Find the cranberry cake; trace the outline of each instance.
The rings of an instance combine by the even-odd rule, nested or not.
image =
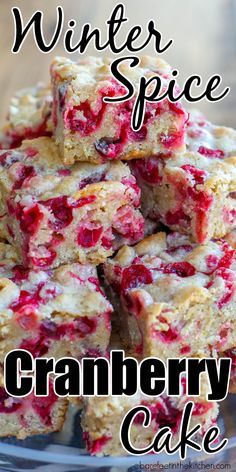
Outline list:
[[[7,149],[19,147],[24,139],[31,139],[43,136],[52,136],[51,108],[52,106],[52,97],[51,88],[43,84],[40,83],[35,86],[30,88],[20,90],[12,97],[8,111],[6,123],[0,132],[0,149]]]
[[[4,357],[10,350],[19,348],[28,350],[35,357],[44,356],[58,358],[71,356],[79,359],[85,356],[106,355],[110,337],[110,316],[112,309],[100,286],[96,268],[90,265],[81,265],[77,263],[63,265],[56,269],[47,271],[26,269],[18,263],[14,250],[9,244],[0,243],[0,256],[1,260],[0,275],[0,362],[4,362]]]
[[[9,396],[4,387],[3,378],[1,374],[0,381],[0,437],[11,436],[17,437],[19,439],[24,439],[29,436],[33,435],[46,434],[53,432],[60,431],[63,426],[68,405],[68,401],[64,398],[60,398],[55,395],[52,384],[50,384],[49,395],[46,397],[35,397],[33,393],[26,397],[22,398],[16,398]]]
[[[76,160],[89,161],[97,163],[109,160],[121,159],[126,160],[144,157],[154,153],[161,153],[166,156],[172,151],[182,149],[184,145],[184,126],[187,119],[187,114],[179,102],[172,103],[165,99],[160,102],[148,102],[146,107],[143,126],[135,133],[131,127],[131,119],[132,111],[136,97],[120,103],[104,103],[103,97],[127,96],[127,89],[114,79],[110,71],[111,59],[91,57],[75,62],[67,58],[58,57],[52,62],[51,73],[53,92],[53,122],[56,138],[65,163],[70,165]],[[132,84],[137,93],[142,75],[149,80],[155,75],[162,80],[163,92],[167,87],[169,82],[172,78],[170,66],[161,59],[144,56],[140,60],[138,67],[131,68],[128,60],[122,63],[119,68],[121,72]],[[149,93],[154,91],[151,84],[150,87]]]
[[[131,174],[128,166],[120,162],[108,162],[99,166],[87,163],[76,163],[70,168],[64,166],[59,157],[57,147],[51,138],[46,137],[24,142],[20,149],[0,152],[0,161],[2,168],[0,175],[0,187],[3,197],[6,216],[4,221],[7,228],[9,241],[16,247],[19,257],[23,257],[23,264],[35,268],[47,269],[69,262],[91,263],[97,264],[103,261],[125,242],[132,244],[143,238],[144,230],[144,220],[138,209],[140,202],[140,191],[136,184],[135,178]]]
[[[145,217],[149,217],[154,221],[160,221],[171,229],[189,235],[198,243],[204,243],[213,238],[220,238],[236,227],[236,156],[228,156],[227,151],[198,148],[197,152],[189,151],[178,153],[166,160],[153,156],[147,159],[132,161],[131,166],[132,172],[136,176],[138,184],[141,189],[142,211]]]
[[[140,354],[145,357],[155,356],[165,360],[169,357],[205,357],[216,356],[221,353],[236,346],[236,327],[235,254],[233,249],[227,242],[222,240],[209,242],[204,245],[198,245],[190,241],[187,236],[176,233],[166,234],[160,232],[145,239],[134,247],[123,246],[113,259],[109,259],[104,265],[104,272],[107,286],[116,311],[117,321],[121,324],[121,328],[126,345],[132,348],[136,354]]]
[[[131,397],[124,396],[114,397],[88,397],[84,399],[84,409],[82,415],[82,424],[84,441],[89,452],[93,455],[101,456],[106,455],[124,455],[128,454],[123,447],[120,441],[119,433],[121,424],[126,414],[133,408],[140,405],[148,407],[151,413],[151,422],[149,427],[143,428],[144,414],[142,413],[137,414],[132,424],[130,437],[132,445],[139,449],[149,446],[160,428],[169,427],[173,435],[172,446],[179,440],[179,431],[185,405],[189,401],[194,401],[194,406],[190,423],[190,429],[200,424],[202,429],[192,439],[196,441],[200,440],[205,431],[215,424],[218,413],[218,407],[216,403],[207,401],[204,391],[200,397],[195,398],[187,397],[184,391],[185,387],[183,378],[183,394],[179,397],[167,397],[165,394],[159,397],[144,396],[143,394],[139,393]]]

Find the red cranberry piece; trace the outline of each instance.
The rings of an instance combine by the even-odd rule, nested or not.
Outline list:
[[[33,128],[29,127],[25,129],[22,135],[18,135],[16,134],[12,136],[13,140],[11,144],[11,148],[15,148],[19,147],[22,143],[22,141],[27,139],[30,140],[40,137],[45,136],[52,136],[51,132],[47,130],[47,117],[45,117],[45,119],[40,125]],[[32,147],[30,147],[24,150],[27,155],[27,157],[34,157],[37,153],[38,155],[38,150],[37,150]]]
[[[89,318],[85,316],[86,317],[77,318],[74,322],[74,324],[75,334],[79,335],[80,338],[83,338],[95,332],[97,327],[97,320],[93,318]]]
[[[32,301],[32,295],[30,292],[23,290],[21,290],[19,298],[16,301],[11,304],[10,308],[14,311],[18,311],[21,307],[26,305]]]
[[[102,238],[101,243],[103,247],[107,250],[110,250],[112,247],[113,243],[113,239],[112,234],[110,237],[104,236]]]
[[[22,165],[19,167],[17,179],[15,181],[12,189],[15,190],[20,189],[26,181],[28,181],[37,174],[33,166],[28,166]]]
[[[232,333],[232,327],[230,324],[224,323],[226,324],[221,327],[219,334],[220,341],[217,343],[216,344],[216,349],[221,352],[222,351],[222,347],[228,342],[229,337]]]
[[[196,186],[198,184],[203,184],[206,176],[206,172],[191,165],[184,165],[180,167],[193,177]]]
[[[98,242],[101,236],[103,231],[103,227],[94,222],[92,222],[86,226],[85,224],[80,226],[79,228],[77,240],[78,244],[83,247],[88,248],[95,246]]]
[[[23,139],[23,137],[19,135],[15,134],[15,135],[12,134],[11,138],[11,142],[9,146],[11,148],[9,149],[14,149],[20,147],[22,143]]]
[[[53,263],[57,256],[56,252],[47,248],[47,256],[43,257],[30,257],[30,261],[33,267],[35,267],[43,269],[49,268]]]
[[[23,290],[21,290],[19,298],[10,305],[10,308],[15,312],[19,311],[22,308],[27,306],[28,305],[32,306],[35,308],[37,308],[40,302],[41,304],[42,300],[39,293],[43,285],[41,284],[40,284],[35,292],[31,293],[27,291]]]
[[[181,209],[178,209],[178,210],[171,212],[173,211],[168,211],[165,216],[165,221],[167,225],[176,225],[182,223],[180,222],[184,222],[189,223],[190,219],[190,217],[184,213],[185,212]]]
[[[212,406],[210,403],[202,403],[196,402],[194,405],[193,411],[192,412],[193,416],[201,416],[206,414]]]
[[[10,397],[3,387],[0,387],[0,413],[9,414],[16,412],[21,406],[21,399],[18,399]],[[5,402],[8,400],[12,400],[6,405]]]
[[[81,283],[79,284],[84,284],[85,280],[80,277],[78,276],[80,275],[73,273],[75,272],[70,271],[69,273],[70,277],[75,279]]]
[[[162,179],[159,172],[159,169],[158,164],[161,162],[156,158],[149,158],[145,159],[139,159],[134,161],[131,165],[134,169],[134,171],[137,171],[139,176],[146,182],[150,184],[156,184],[160,183]]]
[[[35,309],[34,305],[31,305],[27,304],[27,305],[20,308],[15,314],[15,318],[18,324],[22,330],[27,331],[32,331],[36,329],[38,325],[38,317],[35,311]]]
[[[153,280],[152,274],[150,270],[148,268],[141,264],[136,264],[124,269],[122,274],[121,287],[121,291],[123,294],[132,289],[140,285],[142,285],[151,284]]]
[[[199,153],[209,158],[222,158],[226,155],[225,154],[222,150],[218,149],[216,150],[210,149],[206,147],[202,146],[200,146],[198,150]]]
[[[89,277],[88,280],[88,282],[93,283],[91,284],[95,285],[95,289],[97,293],[98,292],[102,294],[104,297],[104,294],[101,288],[100,283],[98,278],[94,277]]]
[[[57,172],[58,175],[63,177],[70,176],[71,174],[71,170],[69,169],[59,169]]]
[[[196,213],[200,212],[199,213],[198,217],[196,219],[196,224],[198,224],[201,220],[202,213],[203,211],[203,215],[204,221],[206,216],[205,214],[210,208],[212,204],[213,200],[213,196],[212,196],[206,192],[199,192],[193,189],[189,188],[189,194],[196,204]]]
[[[235,285],[235,278],[234,273],[230,270],[226,268],[221,268],[216,270],[215,275],[216,276],[222,277],[222,278],[225,282],[225,293],[224,293],[222,298],[218,301],[218,306],[220,309],[226,304],[230,302],[234,295],[236,286]]]
[[[144,231],[144,224],[143,217],[139,214],[134,211],[130,206],[126,205],[127,206],[120,207],[117,211],[112,223],[112,228],[119,234],[130,241],[130,242],[135,241],[142,238]]]
[[[133,131],[132,128],[129,132],[129,137],[131,140],[139,142],[145,140],[147,136],[147,128],[145,125],[138,131]]]
[[[20,214],[19,212],[18,217],[20,220],[20,226],[22,231],[31,235],[35,234],[37,231],[44,216],[43,212],[42,211],[39,206],[37,204],[33,206],[28,208],[25,207],[20,209]]]
[[[218,269],[223,268],[230,268],[233,263],[235,259],[235,250],[231,249],[228,247],[225,254],[220,260],[217,267]]]
[[[206,264],[209,271],[209,273],[211,273],[217,268],[219,260],[218,256],[214,255],[208,255],[206,258]]]
[[[20,283],[28,279],[29,273],[29,269],[26,268],[20,265],[17,265],[12,268],[12,271],[14,275],[11,279],[16,283]]]
[[[142,405],[148,407],[151,413],[152,421],[156,422],[159,428],[168,427],[173,431],[173,433],[177,432],[180,423],[182,418],[182,412],[172,406],[170,402],[166,398],[165,405],[161,403],[157,402],[156,404],[151,404],[146,401],[142,401]],[[138,424],[142,424],[144,419],[143,413],[139,413],[135,418],[134,423]]]
[[[54,232],[51,239],[50,243],[50,247],[54,247],[55,248],[59,246],[65,239],[63,235],[59,233]]]
[[[191,351],[191,347],[189,346],[183,346],[180,350],[181,355],[186,355],[190,354]]]
[[[34,358],[43,356],[43,355],[47,354],[48,351],[50,346],[50,340],[39,336],[32,339],[24,339],[21,343],[19,347],[21,349],[22,349],[26,350],[30,352]]]
[[[184,262],[177,262],[168,264],[162,267],[163,272],[166,274],[175,274],[179,276],[180,277],[186,277],[193,276],[196,272],[195,268],[188,262],[186,261],[182,261]]]
[[[25,151],[27,155],[27,157],[33,157],[37,155],[39,151],[36,149],[32,147],[30,147],[25,150]],[[33,132],[32,130],[29,130],[29,133],[34,133]],[[29,135],[32,136],[31,134]],[[25,137],[24,139],[26,139]]]
[[[92,440],[87,432],[84,432],[83,435],[83,440],[85,441],[88,451],[93,455],[94,455],[102,451],[103,448],[108,441],[112,439],[110,436],[107,436],[105,435],[95,440]]]
[[[186,114],[186,113],[181,104],[177,102],[176,103],[168,101],[168,105],[170,110],[172,111],[176,114],[180,116],[181,115],[183,115],[187,117],[186,122],[187,122],[189,118],[189,114]]]
[[[46,338],[55,340],[59,340],[60,338],[60,334],[58,330],[58,326],[55,322],[51,321],[45,321],[40,324],[40,334],[42,338]]]
[[[32,407],[45,425],[50,426],[51,426],[52,422],[52,420],[51,415],[53,406],[54,406],[58,399],[52,388],[50,388],[49,395],[45,397],[41,398],[39,397],[33,397],[32,402]]]
[[[161,342],[166,343],[170,343],[178,341],[180,339],[180,335],[177,329],[170,326],[167,331],[161,331],[159,330],[157,331],[154,326],[153,333],[154,337],[159,339]]]
[[[144,305],[144,301],[142,295],[141,296],[139,292],[135,292],[137,293],[132,293],[132,297],[130,297],[129,302],[129,309],[132,313],[134,315],[137,317],[139,317],[143,309]]]
[[[79,208],[81,207],[95,202],[97,197],[95,195],[91,195],[87,197],[82,197],[73,203],[72,206],[75,208]]]
[[[75,336],[79,336],[81,339],[93,333],[96,329],[97,325],[97,321],[93,318],[89,318],[85,316],[77,319],[70,323],[57,324],[51,321],[41,323],[40,328],[40,333],[42,337],[55,340],[59,340],[65,337],[73,338]]]
[[[184,135],[183,131],[178,131],[171,133],[169,135],[165,135],[163,132],[160,136],[160,141],[163,146],[168,149],[176,149],[182,146],[184,137]]]
[[[90,134],[95,131],[97,127],[101,124],[103,117],[105,109],[105,104],[101,98],[101,103],[100,110],[96,113],[92,110],[89,101],[87,100],[79,105],[74,107],[67,110],[64,115],[64,119],[66,127],[75,132],[79,132],[80,134],[85,136]],[[79,113],[77,112],[83,112],[83,119],[78,117]]]
[[[52,213],[55,219],[55,221],[53,221],[49,220],[49,227],[57,231],[62,229],[70,225],[73,219],[72,209],[70,205],[68,204],[68,200],[67,196],[59,196],[61,197],[52,198],[45,201],[41,201],[40,203],[48,208]]]
[[[197,210],[196,211],[195,229],[196,235],[196,239],[199,243],[203,244],[205,241],[207,236],[208,218],[206,213],[207,209],[205,210],[204,210],[200,208]]]

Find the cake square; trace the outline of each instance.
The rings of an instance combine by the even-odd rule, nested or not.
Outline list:
[[[152,154],[148,159],[131,161],[131,169],[136,178],[141,189],[142,211],[145,216],[150,218],[154,221],[160,221],[173,230],[188,234],[197,242],[203,243],[213,238],[220,238],[236,227],[236,131],[230,128],[214,125],[208,121],[198,112],[192,112],[186,125],[185,139],[187,151],[182,153],[173,153],[167,161]]]
[[[106,58],[88,57],[76,62],[66,58],[57,57],[53,62],[51,68],[51,76],[53,92],[53,117],[54,133],[65,163],[72,164],[75,160],[90,161],[96,163],[119,159],[126,160],[143,157],[159,153],[167,156],[170,151],[184,149],[184,126],[187,119],[187,114],[180,102],[172,103],[165,99],[160,102],[148,102],[146,108],[143,127],[135,133],[131,127],[131,118],[135,97],[120,103],[105,103],[102,98],[106,97],[125,96],[128,90],[112,76],[110,71],[111,59]],[[148,80],[155,76],[161,77],[163,92],[172,78],[170,66],[164,61],[159,58],[142,56],[138,66],[134,68],[129,68],[129,62],[125,61],[119,67],[120,72],[132,83],[137,95],[142,75]],[[150,92],[153,92],[153,84],[150,84]]]
[[[68,262],[74,262],[98,264],[103,261],[124,243],[132,244],[143,238],[144,233],[144,220],[138,209],[140,202],[140,191],[136,184],[135,178],[131,174],[128,166],[120,162],[107,162],[99,166],[87,163],[77,163],[69,168],[62,163],[58,153],[58,149],[54,142],[51,138],[44,137],[24,142],[20,149],[5,151],[0,151],[0,189],[2,196],[2,203],[6,216],[3,221],[7,230],[9,240],[16,248],[19,257],[25,266],[44,269],[55,267]]]
[[[136,416],[132,424],[130,437],[132,445],[136,448],[141,449],[149,446],[160,428],[169,427],[173,435],[172,445],[176,444],[179,439],[179,431],[185,405],[190,401],[194,401],[194,406],[190,422],[191,429],[200,423],[201,427],[198,434],[193,435],[193,441],[200,441],[205,431],[215,424],[218,413],[218,405],[214,402],[207,402],[204,390],[204,385],[202,385],[202,392],[200,397],[187,397],[184,391],[184,382],[183,384],[183,392],[180,397],[168,397],[164,394],[159,397],[151,397],[138,393],[131,397],[124,396],[118,397],[88,397],[84,399],[84,408],[82,414],[82,421],[83,435],[86,446],[91,455],[103,456],[104,455],[111,455],[115,456],[128,454],[122,446],[119,434],[121,424],[126,414],[133,408],[140,405],[148,407],[151,413],[151,422],[149,426],[145,428],[143,426],[144,415],[140,413]]]
[[[104,265],[104,272],[107,288],[116,311],[116,320],[120,323],[123,337],[126,341],[126,345],[138,355],[156,357],[160,358],[164,361],[170,357],[176,358],[183,357],[215,357],[229,349],[236,348],[236,315],[235,304],[236,300],[235,253],[231,246],[224,240],[212,241],[202,245],[191,242],[187,236],[176,233],[166,234],[160,232],[145,239],[133,247],[123,246],[113,259],[109,259]]]
[[[28,351],[35,357],[47,356],[57,359],[64,357],[74,357],[78,360],[85,356],[102,356],[106,355],[110,337],[110,317],[112,308],[105,296],[99,282],[96,268],[91,265],[82,265],[75,263],[61,266],[56,269],[47,271],[27,269],[20,265],[15,252],[9,244],[0,243],[0,257],[1,261],[0,276],[0,360],[2,364],[8,352],[14,349],[24,349]]]
[[[150,218],[155,222],[160,221],[173,231],[177,231],[191,236],[193,240],[199,243],[204,243],[213,238],[220,238],[236,227],[236,156],[229,156],[225,151],[219,150],[214,151],[199,147],[201,152],[188,151],[175,154],[167,160],[153,156],[143,160],[136,160],[131,163],[131,169],[141,190],[141,208],[144,216]],[[235,136],[235,149],[236,147],[236,131]]]
[[[0,149],[10,149],[19,147],[24,139],[33,139],[42,136],[52,136],[51,108],[52,106],[52,99],[51,86],[39,83],[35,86],[19,90],[14,95],[11,99],[7,115],[6,123],[0,131]]]

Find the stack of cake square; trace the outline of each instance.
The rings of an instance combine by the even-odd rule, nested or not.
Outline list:
[[[125,95],[125,89],[110,75],[110,60],[90,57],[77,62],[64,58],[56,58],[51,65],[51,86],[40,85],[20,91],[12,99],[6,123],[1,131],[0,172],[0,251],[1,255],[0,292],[0,363],[9,350],[16,348],[28,349],[34,356],[72,357],[107,356],[111,332],[111,314],[114,309],[114,329],[119,332],[124,348],[139,360],[155,355],[165,361],[169,357],[208,357],[231,356],[235,366],[236,338],[235,279],[236,177],[236,131],[213,125],[198,113],[188,114],[180,103],[172,103],[167,100],[147,104],[142,128],[135,132],[131,126],[131,116],[135,98],[119,103],[105,103],[102,98]],[[187,398],[183,389],[182,398],[146,398],[140,395],[130,398],[84,398],[82,426],[88,450],[93,454],[124,454],[119,438],[119,425],[126,412],[135,404],[150,405],[152,424],[143,434],[142,421],[135,422],[132,436],[134,444],[143,448],[160,426],[168,426],[177,437],[182,414]],[[21,437],[58,430],[62,427],[68,400],[49,396],[46,410],[44,398],[10,399],[1,386],[0,395],[0,434]],[[162,77],[164,89],[171,77],[171,67],[162,60],[144,56],[136,69],[123,64],[123,72],[138,90],[141,75],[150,78],[155,75]],[[216,420],[218,405],[206,401],[207,382],[203,382],[202,395],[196,398],[192,424],[201,423],[203,431]],[[103,270],[106,296],[98,275]],[[232,373],[232,391],[236,382]]]

